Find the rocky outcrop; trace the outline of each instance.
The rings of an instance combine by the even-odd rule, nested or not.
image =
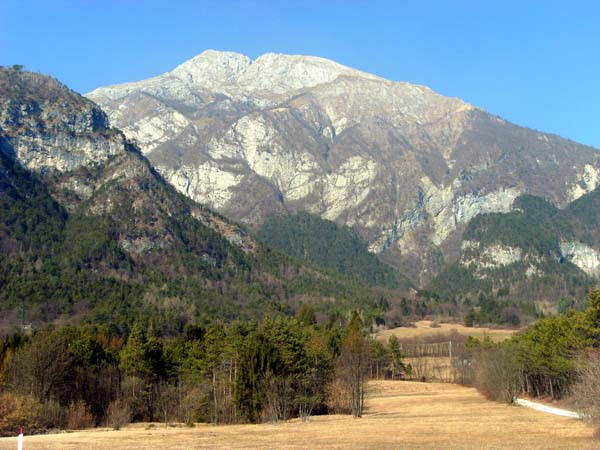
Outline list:
[[[468,269],[476,278],[485,279],[497,277],[496,271],[506,268],[510,266],[517,267],[518,265],[520,271],[524,273],[525,277],[530,278],[543,275],[543,270],[540,268],[543,264],[543,258],[538,255],[527,252],[520,248],[502,244],[495,244],[484,246],[479,242],[464,240],[461,245],[461,255],[459,261],[462,266]]]
[[[122,134],[108,129],[108,120],[104,112],[93,103],[86,100],[59,83],[41,75],[30,73],[18,73],[9,69],[4,70],[0,82],[0,97],[2,104],[0,111],[1,149],[20,161],[23,166],[40,173],[59,172],[68,172],[83,166],[90,166],[102,163],[123,151],[125,140]]]
[[[304,210],[352,227],[368,241],[370,249],[417,280],[425,281],[457,254],[463,226],[477,214],[508,211],[518,194],[541,195],[560,207],[595,188],[600,181],[600,154],[592,149],[552,135],[518,127],[458,99],[444,97],[423,86],[390,81],[316,57],[267,54],[254,60],[236,53],[207,51],[165,74],[147,80],[97,89],[87,95],[107,111],[110,121],[136,142],[161,174],[182,193],[225,214],[250,224],[260,223],[271,213],[284,210]]]
[[[463,253],[461,259],[461,263],[465,265],[475,264],[480,268],[489,268],[493,269],[510,265],[519,262],[523,260],[523,252],[521,248],[497,244],[486,247],[475,257],[469,250],[479,249],[479,244],[474,242],[464,240],[461,246]]]
[[[584,167],[582,172],[578,173],[577,178],[577,182],[571,187],[570,191],[571,199],[575,200],[596,189],[600,184],[600,170],[596,167],[590,164],[586,164]]]
[[[195,220],[210,228],[247,252],[253,252],[257,245],[244,230],[223,217],[180,196],[160,177],[136,147],[130,143],[120,131],[108,128],[108,120],[105,114],[93,103],[51,78],[43,75],[0,68],[0,151],[27,169],[41,175],[50,192],[59,203],[69,211],[88,216],[108,217],[115,223],[113,232],[119,235],[118,241],[122,249],[133,256],[172,248],[179,239],[171,226],[165,225],[174,217],[182,221]]]
[[[581,242],[560,242],[560,249],[563,257],[574,264],[583,271],[589,275],[596,277],[600,277],[600,251],[597,250]]]

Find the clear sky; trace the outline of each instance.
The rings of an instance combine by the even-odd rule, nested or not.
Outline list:
[[[163,73],[208,48],[241,52],[254,58],[266,52],[314,55],[324,57],[389,79],[426,85],[445,95],[459,97],[516,123],[562,136],[600,148],[600,1],[505,0],[389,1],[286,0],[270,1],[97,0],[93,1],[43,0],[0,0],[0,65],[24,64],[27,69],[51,74],[78,92],[87,92],[98,86],[141,79]]]

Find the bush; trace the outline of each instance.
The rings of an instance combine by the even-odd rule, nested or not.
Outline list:
[[[118,430],[125,425],[129,424],[131,419],[131,410],[128,403],[122,400],[118,399],[110,403],[107,409],[107,416],[106,421],[107,425],[111,427],[115,430]]]
[[[61,407],[60,403],[52,399],[42,403],[39,416],[39,423],[41,427],[46,429],[59,428],[64,428],[66,421],[66,417],[65,410]]]
[[[136,376],[125,376],[121,383],[121,387],[124,399],[130,410],[132,421],[152,421],[152,412],[149,408],[152,393],[149,389],[149,385],[142,379]]]
[[[332,381],[328,387],[327,404],[330,410],[335,414],[351,414],[352,410],[352,394],[348,385],[341,380],[336,378]]]
[[[35,431],[39,431],[41,427],[39,422],[40,412],[42,406],[32,395],[18,395],[10,393],[0,394],[0,436],[16,436],[21,426],[29,432]]]
[[[200,388],[192,386],[186,386],[180,391],[179,410],[179,421],[184,423],[188,426],[193,427],[198,415],[198,405],[202,402],[205,395]]]
[[[94,426],[94,418],[84,401],[81,400],[77,402],[71,402],[69,406],[68,412],[67,427],[73,430],[90,428]]]

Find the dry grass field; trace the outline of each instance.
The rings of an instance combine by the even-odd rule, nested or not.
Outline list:
[[[448,357],[405,357],[403,362],[412,366],[412,374],[411,379],[420,381],[424,380],[428,381],[447,382],[455,382],[458,378],[457,371],[452,369],[451,359]]]
[[[130,450],[171,449],[298,449],[302,448],[361,449],[522,449],[535,450],[600,449],[600,441],[592,439],[593,430],[581,421],[549,415],[528,409],[488,401],[473,389],[449,384],[390,381],[375,381],[370,383],[366,415],[361,419],[338,415],[314,417],[307,424],[296,421],[277,424],[215,426],[201,424],[194,427],[168,427],[158,424],[136,424],[119,431],[98,430],[36,436],[26,436],[24,449],[47,450],[51,449]],[[0,438],[0,450],[16,450],[16,438]]]
[[[483,339],[487,336],[492,340],[496,342],[504,340],[511,337],[518,330],[514,329],[480,327],[476,328],[466,327],[462,324],[442,323],[432,326],[433,322],[429,320],[423,320],[415,323],[415,327],[400,327],[381,331],[375,334],[379,340],[387,341],[391,335],[395,335],[399,340],[416,339],[425,339],[433,337],[438,337],[449,336],[455,332],[464,336],[472,336],[479,339]]]

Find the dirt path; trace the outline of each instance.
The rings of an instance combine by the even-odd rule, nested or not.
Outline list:
[[[214,426],[201,425],[191,428],[184,427],[166,428],[162,425],[137,424],[118,431],[89,431],[37,436],[26,436],[24,450],[75,449],[105,450],[112,449],[135,450],[166,449],[289,449],[312,448],[351,449],[524,449],[533,450],[600,449],[600,442],[592,439],[592,429],[579,420],[555,416],[532,410],[487,401],[473,389],[447,384],[387,381],[372,383],[365,416],[361,420],[339,415],[315,417],[308,423],[292,422],[281,424]],[[16,438],[0,439],[0,450],[16,450]]]
[[[543,403],[531,401],[526,399],[516,398],[513,401],[516,405],[531,408],[543,412],[560,416],[581,419],[585,418],[583,415],[577,412],[561,408],[554,407]]]

